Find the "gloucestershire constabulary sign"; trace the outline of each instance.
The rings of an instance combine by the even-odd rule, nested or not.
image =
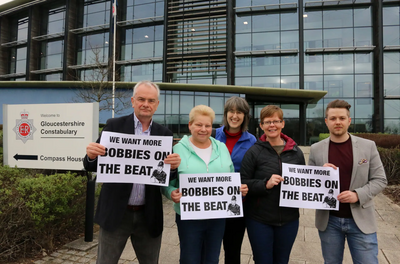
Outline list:
[[[16,105],[3,105],[3,114],[4,164],[11,167],[47,169],[74,170],[83,170],[82,160],[86,152],[86,147],[90,142],[94,142],[98,136],[98,130],[99,108],[98,103],[84,103],[80,104],[38,104]]]

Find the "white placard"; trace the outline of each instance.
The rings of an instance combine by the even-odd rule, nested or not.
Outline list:
[[[230,218],[243,216],[242,195],[241,197],[240,188],[241,182],[239,173],[208,173],[204,174],[183,174],[179,175],[180,192],[182,193],[182,197],[180,201],[181,220],[199,219]]]
[[[170,164],[164,164],[163,160],[171,153],[173,136],[144,136],[119,133],[104,131],[102,134],[100,144],[106,147],[106,155],[98,157],[97,178],[97,182],[139,183],[146,184],[164,186],[168,186],[170,171]]]
[[[296,165],[283,163],[282,166],[282,176],[285,180],[281,183],[280,206],[286,207],[303,208],[315,209],[334,210],[339,210],[339,203],[336,198],[340,192],[339,172],[339,168],[336,170],[330,167]]]
[[[4,164],[12,167],[46,169],[73,170],[83,170],[83,161],[86,151],[86,146],[97,139],[98,135],[99,117],[99,103],[68,103],[66,104],[35,104],[13,105],[3,105],[4,137]]]

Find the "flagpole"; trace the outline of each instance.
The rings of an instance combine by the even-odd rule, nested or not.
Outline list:
[[[113,15],[113,57],[113,71],[112,98],[112,118],[114,118],[115,108],[115,60],[116,42],[116,12],[117,14],[116,5],[116,0],[113,0],[113,5],[112,9]]]

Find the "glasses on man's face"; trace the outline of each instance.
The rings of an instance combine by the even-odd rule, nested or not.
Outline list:
[[[277,125],[283,122],[283,120],[274,120],[272,121],[265,121],[264,120],[263,125],[268,125],[269,126],[273,123],[275,125]]]

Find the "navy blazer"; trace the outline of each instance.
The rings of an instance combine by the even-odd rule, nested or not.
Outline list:
[[[94,220],[104,229],[109,231],[113,231],[120,225],[128,204],[133,184],[129,183],[103,183],[100,195],[98,202]],[[163,211],[162,198],[159,186],[145,185],[145,200],[144,211],[148,230],[151,236],[158,237],[163,232]],[[133,112],[131,115],[109,119],[106,124],[103,131],[108,131],[129,134],[135,134],[134,121]],[[173,133],[165,127],[153,122],[152,125],[150,134],[156,136],[173,136]],[[97,159],[90,162],[86,154],[83,162],[85,170],[95,172],[97,169]],[[100,142],[100,136],[96,142]],[[171,147],[171,154],[172,152],[172,145]]]

